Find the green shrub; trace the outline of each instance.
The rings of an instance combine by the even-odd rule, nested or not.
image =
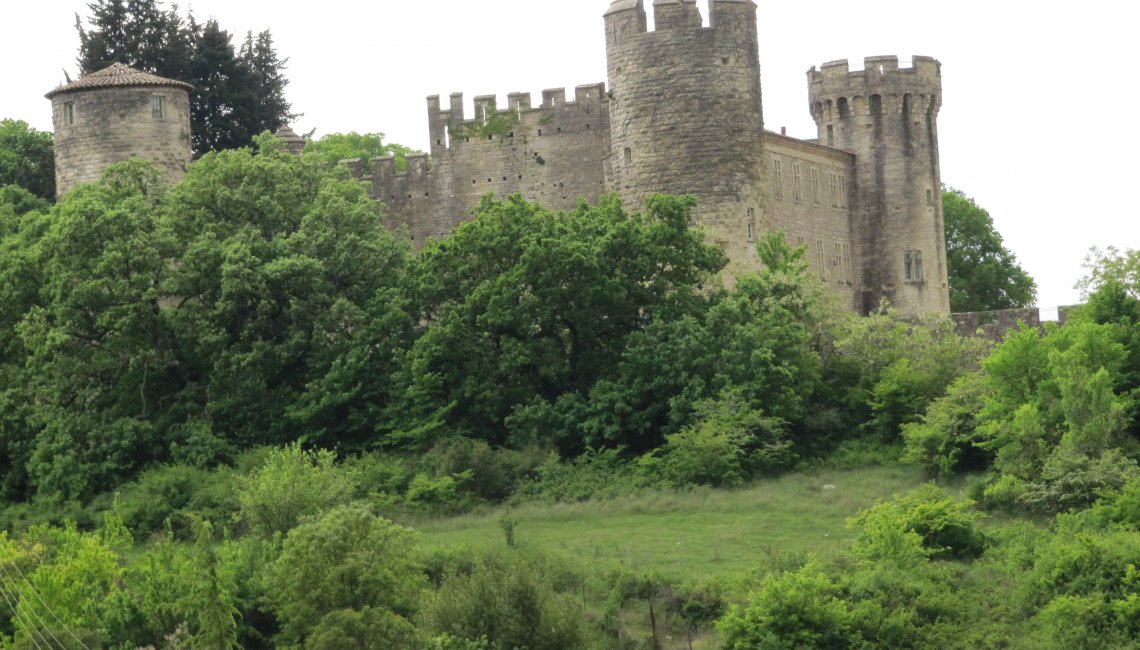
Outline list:
[[[904,559],[911,555],[917,540],[920,551],[933,559],[966,559],[978,557],[984,552],[986,540],[978,524],[981,514],[972,510],[973,502],[956,502],[943,490],[931,483],[890,502],[880,502],[851,520],[851,524],[864,527],[856,547],[873,559],[880,557],[896,557]]]
[[[532,650],[572,650],[586,647],[586,632],[580,615],[581,607],[570,595],[558,593],[555,588],[559,581],[557,574],[548,563],[539,558],[530,558],[511,552],[483,557],[466,570],[448,573],[435,596],[424,609],[422,624],[436,635],[448,635],[457,639],[487,639],[490,650],[513,650],[517,648]]]
[[[992,454],[978,446],[981,439],[977,432],[977,414],[985,404],[988,388],[981,373],[975,372],[960,377],[948,387],[946,395],[934,401],[919,422],[908,423],[902,426],[902,436],[906,446],[904,461],[918,464],[939,477],[949,477],[959,473],[985,469],[992,461]]]
[[[282,627],[279,646],[331,647],[309,645],[314,643],[375,634],[369,642],[378,647],[416,647],[408,643],[411,628],[408,622],[417,610],[424,582],[415,532],[375,516],[363,505],[358,503],[333,508],[316,519],[295,527],[285,539],[280,556],[265,572],[266,596]]]
[[[335,466],[335,455],[328,451],[306,451],[296,443],[271,451],[264,465],[239,481],[238,495],[242,516],[254,532],[267,536],[277,532],[285,532],[296,526],[303,517],[312,517],[332,507],[350,502],[358,486],[358,474],[349,467]]]
[[[167,465],[146,470],[134,481],[123,486],[117,505],[119,514],[137,539],[145,539],[148,535],[164,532],[169,521],[169,529],[179,539],[188,540],[192,538],[191,529],[194,520],[208,520],[225,526],[236,517],[239,507],[234,490],[235,480],[232,471],[225,468],[211,471],[185,465]]]
[[[858,635],[853,626],[854,620],[841,585],[831,579],[822,565],[812,562],[799,571],[767,576],[750,596],[744,609],[734,606],[717,624],[725,650],[832,650],[838,648],[857,647]]]
[[[538,466],[545,460],[546,452],[534,447],[518,450],[491,447],[486,441],[457,437],[437,444],[429,456],[433,461],[433,470],[437,475],[454,476],[470,473],[471,480],[465,486],[478,498],[493,502],[500,502],[513,494],[520,481],[533,476]]]

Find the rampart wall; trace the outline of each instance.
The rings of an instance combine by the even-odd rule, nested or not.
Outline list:
[[[359,161],[346,161],[356,176],[371,180],[370,194],[387,205],[391,227],[407,226],[414,242],[422,243],[427,237],[444,235],[468,218],[473,207],[488,193],[501,197],[517,193],[557,211],[575,208],[579,198],[594,202],[606,191],[610,130],[608,102],[604,83],[576,87],[570,100],[564,88],[543,91],[541,104],[534,105],[530,93],[511,93],[501,110],[496,96],[487,95],[474,98],[474,116],[466,117],[463,94],[451,94],[448,108],[443,110],[438,96],[428,97],[428,114],[431,143],[430,167],[427,155],[408,156],[406,172],[396,172],[393,158],[374,159],[369,170]]]

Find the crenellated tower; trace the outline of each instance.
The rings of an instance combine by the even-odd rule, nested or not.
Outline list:
[[[699,200],[694,219],[707,228],[710,238],[723,246],[730,257],[729,276],[754,267],[756,258],[753,241],[765,215],[764,136],[757,28],[757,8],[753,0],[710,0],[709,26],[704,26],[695,0],[655,0],[653,4],[655,29],[649,32],[643,0],[615,0],[605,15],[610,102],[610,186],[631,210],[640,209],[646,196],[652,193],[694,194]]]
[[[851,210],[852,241],[862,261],[862,312],[873,311],[884,298],[904,313],[950,313],[941,194],[937,122],[941,99],[941,63],[929,57],[914,57],[913,67],[900,69],[898,57],[868,57],[863,71],[850,72],[847,60],[832,62],[808,71],[810,107],[818,129],[819,144],[855,153],[855,173]]]

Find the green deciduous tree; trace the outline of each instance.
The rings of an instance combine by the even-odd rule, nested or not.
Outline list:
[[[412,649],[417,636],[410,622],[417,610],[425,581],[419,562],[415,532],[373,515],[364,505],[355,504],[333,508],[314,520],[294,528],[285,539],[281,554],[266,573],[267,597],[282,626],[278,647],[331,648],[337,639],[365,638],[372,645],[366,647]]]
[[[0,189],[7,185],[16,185],[36,196],[49,201],[55,198],[55,174],[52,133],[36,131],[25,122],[11,119],[2,119],[0,123]]]
[[[419,321],[427,326],[412,349],[409,413],[421,423],[437,422],[436,428],[495,443],[559,442],[580,451],[581,439],[566,439],[567,423],[589,389],[613,370],[631,336],[653,325],[699,312],[705,299],[700,291],[705,281],[725,263],[721,250],[704,242],[702,233],[689,227],[692,200],[659,196],[649,199],[645,215],[626,215],[615,197],[604,198],[595,208],[584,204],[562,215],[515,197],[501,202],[486,198],[476,211],[475,219],[459,227],[449,238],[428,244],[410,269],[409,292]]]
[[[394,156],[397,172],[406,169],[405,156],[415,150],[395,143],[384,143],[384,133],[369,133],[361,134],[354,132],[347,133],[333,133],[325,135],[318,139],[307,142],[305,148],[305,155],[321,158],[330,166],[343,160],[360,159],[367,169],[371,158]]]
[[[1036,298],[1036,285],[1032,278],[1018,265],[1015,256],[1006,248],[988,212],[959,190],[947,189],[942,194],[946,235],[947,261],[952,311],[957,313],[1007,309],[1031,306]]]
[[[0,308],[0,341],[8,354],[0,370],[12,380],[0,390],[0,452],[12,459],[14,470],[5,474],[5,489],[71,497],[86,497],[95,486],[112,487],[153,463],[170,460],[203,467],[228,459],[238,449],[305,438],[355,448],[376,436],[397,381],[395,371],[411,324],[394,295],[409,245],[380,226],[380,206],[343,172],[283,153],[277,140],[266,137],[258,154],[245,150],[209,154],[192,166],[183,182],[168,192],[148,165],[134,161],[111,169],[102,180],[68,196],[47,215],[5,216],[3,246],[13,254],[0,261],[5,303]]]

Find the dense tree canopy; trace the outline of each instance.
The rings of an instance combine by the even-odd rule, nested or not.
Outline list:
[[[1031,306],[1036,298],[1036,283],[1017,263],[1015,256],[1005,247],[1001,236],[996,230],[988,212],[958,189],[943,190],[943,201],[951,308],[956,313],[1008,309]]]
[[[250,32],[236,50],[231,35],[213,19],[199,25],[192,15],[184,19],[176,7],[164,9],[160,0],[97,0],[91,4],[87,27],[77,16],[76,25],[80,40],[78,62],[81,74],[88,74],[117,62],[157,75],[190,83],[195,88],[191,95],[192,139],[195,156],[201,156],[207,152],[249,146],[255,136],[267,130],[274,131],[294,117],[284,93],[288,82],[284,75],[286,61],[278,57],[269,30],[255,36]]]
[[[2,119],[0,123],[0,186],[15,185],[45,200],[54,200],[55,190],[53,143],[52,134],[35,130],[22,120]]]
[[[379,225],[379,206],[339,171],[282,153],[278,141],[268,138],[257,156],[247,150],[210,154],[193,165],[183,183],[167,192],[149,166],[134,161],[112,168],[101,181],[71,193],[45,217],[33,212],[19,219],[4,243],[15,250],[0,262],[0,273],[13,278],[3,307],[5,370],[22,378],[4,385],[9,398],[0,440],[9,467],[26,468],[28,484],[41,494],[82,495],[97,485],[113,485],[151,463],[171,458],[207,465],[254,444],[281,443],[298,438],[297,429],[318,431],[331,409],[344,407],[340,394],[323,394],[318,402],[299,399],[311,383],[320,386],[339,371],[346,345],[355,346],[369,331],[367,309],[391,310],[382,294],[396,284],[408,247]],[[384,353],[376,345],[364,353],[370,362]],[[37,404],[25,414],[21,405]]]

